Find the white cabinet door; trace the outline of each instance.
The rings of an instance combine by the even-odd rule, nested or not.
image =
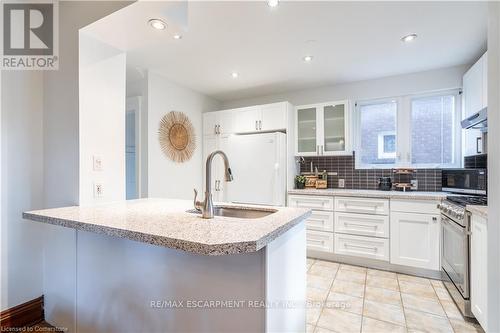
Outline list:
[[[481,58],[483,63],[482,64],[482,73],[483,71],[482,80],[482,108],[487,107],[488,103],[488,75],[488,60],[487,51]]]
[[[308,230],[306,232],[306,237],[307,249],[310,250],[333,253],[334,241],[334,237],[333,233],[320,231]]]
[[[329,211],[313,210],[311,215],[306,221],[306,226],[308,230],[316,230],[320,231],[333,232],[334,228],[334,213]]]
[[[218,117],[217,122],[218,126],[219,124],[218,130],[218,134],[228,134],[233,132],[232,124],[233,120],[233,117],[235,113],[233,110],[225,110],[227,111],[222,111],[216,112]]]
[[[440,216],[424,214],[395,212],[391,212],[390,219],[390,263],[433,270],[440,270]]]
[[[371,237],[360,236],[335,233],[334,236],[334,253],[341,255],[349,255],[358,257],[362,257],[386,261],[389,261],[389,243],[388,239]]]
[[[204,136],[209,135],[216,135],[217,133],[217,127],[216,129],[217,121],[217,112],[208,112],[203,114],[203,134]]]
[[[325,196],[289,195],[288,204],[289,207],[304,208],[308,208],[318,210],[333,211],[334,207],[334,201],[333,197]]]
[[[276,103],[264,105],[261,106],[261,119],[259,125],[259,129],[263,131],[279,130],[283,130],[287,128],[287,102],[282,102],[280,103]]]
[[[389,238],[389,216],[379,215],[358,214],[338,212],[335,212],[335,232],[340,233],[356,235],[378,237],[385,238]]]
[[[249,107],[241,108],[234,110],[235,114],[233,121],[233,129],[235,133],[255,132],[259,130],[259,121],[261,117],[261,111],[259,106],[253,106]]]
[[[318,114],[317,107],[314,105],[299,107],[295,110],[296,136],[296,156],[315,156],[319,154],[319,142],[318,138],[319,134],[318,121]]]
[[[339,102],[334,102],[321,105],[319,109],[321,116],[319,117],[320,123],[320,139],[319,143],[320,147],[320,155],[343,155],[350,150],[349,146],[350,142],[349,137],[349,106],[347,101],[343,101]]]
[[[486,105],[485,98],[487,99],[487,95],[484,95],[487,88],[484,84],[485,80],[484,76],[487,71],[484,69],[486,56],[484,55],[463,75],[463,95],[464,111],[463,118],[468,117],[481,110]],[[464,136],[464,156],[467,156],[477,154],[481,152],[478,146],[478,138],[481,138],[481,134],[480,130],[474,129],[463,130]]]
[[[488,292],[487,287],[487,223],[483,218],[473,215],[471,225],[471,254],[470,252],[471,293],[470,297],[471,301],[471,308],[472,312],[485,331],[487,331],[487,310],[487,296]]]

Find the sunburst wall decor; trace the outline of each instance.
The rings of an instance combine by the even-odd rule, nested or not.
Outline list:
[[[160,122],[158,132],[160,145],[163,152],[167,157],[176,162],[181,163],[188,161],[192,156],[196,148],[196,136],[193,125],[189,119],[183,112],[172,111],[163,116]]]

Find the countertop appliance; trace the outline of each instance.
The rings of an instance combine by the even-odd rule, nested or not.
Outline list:
[[[444,283],[451,296],[464,316],[469,317],[474,317],[470,308],[470,215],[466,210],[466,205],[487,205],[486,188],[486,169],[458,169],[448,170],[444,169],[442,172],[443,191],[451,192],[439,206],[441,212],[442,230],[442,240],[441,263]]]
[[[231,164],[231,169],[235,179],[231,183],[227,183],[227,194],[226,199],[231,202],[250,204],[285,206],[286,202],[286,134],[279,132],[265,133],[230,136],[228,148],[226,151]]]

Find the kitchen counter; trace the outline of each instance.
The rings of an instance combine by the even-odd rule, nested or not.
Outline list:
[[[412,191],[408,192],[394,191],[366,190],[350,189],[295,189],[288,191],[288,194],[316,195],[329,196],[359,197],[385,198],[388,199],[403,199],[426,200],[443,200],[448,194],[444,192],[434,192]]]
[[[88,206],[69,207],[26,212],[24,218],[57,226],[46,226],[50,241],[43,243],[45,253],[44,270],[64,273],[64,282],[70,284],[78,296],[76,331],[85,332],[300,332],[306,325],[306,236],[305,219],[311,214],[308,209],[230,205],[247,209],[256,207],[266,210],[277,210],[272,214],[256,219],[220,217],[204,220],[200,214],[186,212],[194,207],[192,200],[141,199]],[[282,304],[284,299],[305,306],[287,307],[256,307],[251,304]],[[67,305],[59,299],[52,299],[63,311]],[[61,230],[60,226],[76,229]]]
[[[306,209],[302,209],[282,207],[267,207],[232,205],[228,204],[223,206],[233,206],[241,208],[257,207],[266,210],[274,209],[278,211],[262,218],[250,219],[223,217],[216,216],[212,219],[204,219],[198,214],[186,212],[194,207],[192,201],[184,200],[160,199],[141,199],[89,206],[78,206],[32,211],[23,213],[23,218],[35,221],[111,236],[147,243],[204,255],[222,255],[240,253],[256,252],[305,219],[311,213]]]
[[[467,205],[465,209],[473,214],[476,214],[486,219],[488,218],[488,208],[487,206],[475,205]]]

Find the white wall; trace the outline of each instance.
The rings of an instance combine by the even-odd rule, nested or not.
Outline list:
[[[125,200],[125,110],[126,88],[126,57],[125,53],[100,42],[80,31],[80,65],[79,88],[80,93],[79,134],[80,179],[79,186],[79,201],[80,205],[121,200]],[[103,197],[96,197],[94,187],[100,183],[103,187]],[[93,164],[95,158],[100,158],[102,162],[102,170],[96,171]]]
[[[158,74],[150,72],[148,76],[148,177],[148,197],[155,197],[193,199],[193,187],[201,191],[202,185],[202,112],[213,111],[220,108],[220,104],[216,101],[201,94],[173,83]],[[161,118],[170,111],[177,111],[185,113],[190,119],[194,127],[196,135],[196,149],[191,159],[183,163],[176,163],[168,159],[161,150],[158,139],[158,129]]]
[[[489,332],[500,332],[500,326],[500,277],[500,207],[497,202],[500,202],[500,170],[497,165],[500,158],[500,62],[500,4],[496,2],[491,2],[489,6],[488,39],[488,122],[489,129],[488,138],[488,200],[489,204],[488,209],[488,282],[487,286],[488,290],[488,326]]]
[[[342,84],[298,91],[294,91],[248,99],[229,101],[224,102],[222,106],[224,109],[282,101],[288,101],[296,106],[314,103],[348,99],[355,101],[359,100],[399,96],[407,95],[424,92],[446,89],[457,88],[462,86],[462,77],[468,66],[458,66],[449,68],[383,78]]]
[[[2,178],[1,189],[1,287],[1,310],[26,302],[43,294],[42,265],[43,261],[42,252],[43,227],[39,224],[21,219],[22,212],[31,209],[43,208],[43,167],[44,163],[43,146],[43,76],[41,72],[27,71],[2,71],[1,98],[1,163]]]
[[[78,86],[79,64],[79,29],[129,4],[131,2],[113,1],[60,1],[59,6],[59,70],[44,72],[44,117],[43,121],[44,131],[43,135],[44,153],[44,208],[56,207],[79,204],[79,95]],[[54,325],[69,328],[70,332],[76,331],[76,246],[77,238],[75,230],[54,226],[44,225],[44,267],[43,292],[45,296],[45,315],[47,320]]]

